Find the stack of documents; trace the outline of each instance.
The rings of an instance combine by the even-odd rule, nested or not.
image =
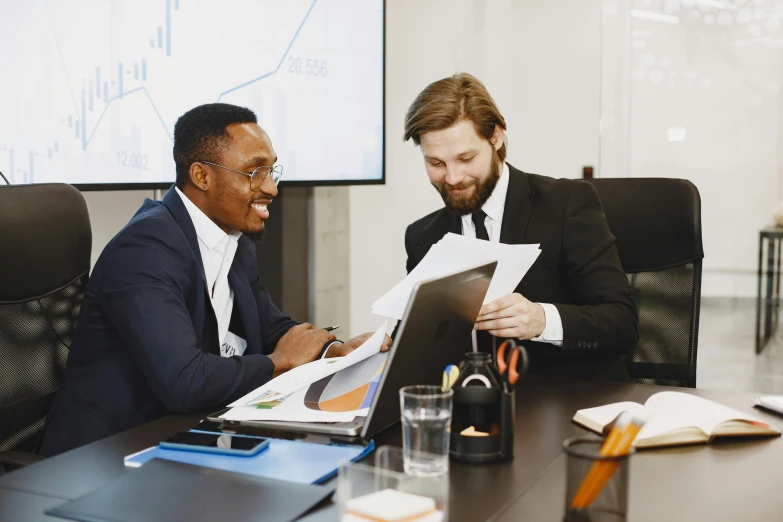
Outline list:
[[[263,420],[301,422],[349,422],[358,416],[367,416],[368,406],[377,385],[388,354],[379,352],[388,326],[385,321],[364,344],[346,356],[318,360],[302,365],[283,374],[229,405],[231,409],[222,415],[223,419],[237,421],[259,421]]]
[[[372,310],[374,314],[394,319],[401,320],[415,285],[420,282],[445,276],[493,261],[499,261],[483,304],[485,304],[512,293],[540,254],[539,245],[514,245],[491,242],[450,233],[433,246],[422,261],[400,282],[372,305]]]
[[[311,384],[380,352],[388,322],[385,323],[361,346],[346,356],[342,357],[319,359],[292,369],[230,404],[229,407],[256,405],[262,403],[269,403],[277,401]]]
[[[385,323],[359,348],[345,357],[317,360],[290,370],[229,405],[231,409],[222,415],[223,419],[239,421],[344,422],[350,422],[356,417],[366,416],[383,371],[388,353],[379,353],[387,327]],[[512,245],[490,242],[450,233],[430,249],[428,253],[410,274],[373,304],[372,310],[374,314],[398,320],[402,318],[415,285],[421,282],[449,275],[494,261],[499,262],[484,300],[485,304],[513,292],[540,254],[539,245]]]

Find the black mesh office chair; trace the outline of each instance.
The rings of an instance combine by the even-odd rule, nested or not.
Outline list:
[[[639,341],[626,362],[631,376],[640,382],[695,388],[703,251],[702,242],[700,197],[697,188],[687,180],[654,178],[591,179],[601,199],[610,229],[615,236],[620,259],[631,285],[639,317]]]
[[[33,462],[41,437],[46,415],[60,384],[71,341],[71,336],[79,310],[90,269],[91,231],[87,207],[81,193],[71,186],[62,183],[20,186],[0,186],[0,320],[0,464],[6,471]]]

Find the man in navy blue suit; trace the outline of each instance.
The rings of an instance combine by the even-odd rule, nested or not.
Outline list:
[[[364,334],[342,344],[326,331],[295,322],[274,305],[259,279],[254,242],[248,237],[262,233],[282,172],[270,140],[251,110],[227,104],[208,104],[193,109],[178,119],[173,134],[177,181],[161,202],[146,200],[134,217],[108,244],[95,265],[87,287],[66,368],[65,378],[48,418],[40,454],[53,455],[120,432],[173,412],[191,412],[222,407],[289,369],[314,360],[326,347],[326,357],[343,356],[362,344],[370,334]],[[387,350],[391,342],[387,335],[382,349]]]

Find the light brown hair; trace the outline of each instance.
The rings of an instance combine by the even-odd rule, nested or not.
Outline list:
[[[475,77],[467,73],[459,73],[430,84],[418,95],[409,108],[406,115],[404,141],[413,140],[416,145],[420,145],[420,136],[425,133],[446,129],[466,119],[472,122],[477,133],[489,141],[493,134],[497,125],[506,130],[505,120],[484,85]],[[503,162],[506,156],[506,145],[505,141],[497,153],[499,160]]]

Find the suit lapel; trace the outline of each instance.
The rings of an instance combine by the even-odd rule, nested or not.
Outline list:
[[[217,319],[212,305],[201,254],[194,225],[185,206],[173,185],[164,197],[163,202],[182,231],[197,261],[202,282],[202,289],[204,300],[204,305],[206,317],[213,319],[203,324],[204,338],[208,340],[201,348],[206,352],[220,355],[220,351],[217,327]]]
[[[260,344],[261,338],[260,325],[258,315],[258,307],[254,297],[246,274],[242,268],[238,266],[238,256],[235,256],[228,277],[229,284],[234,293],[234,301],[231,322],[232,326],[237,318],[241,321],[241,332],[232,330],[232,333],[243,336],[247,344],[246,353],[262,353]]]
[[[457,234],[462,234],[461,218],[444,207],[434,217],[432,223],[428,226],[426,231],[415,245],[415,249],[412,255],[415,261],[414,266],[420,262],[427,254],[432,246],[443,238],[447,233],[451,232]]]
[[[535,194],[531,189],[528,177],[524,172],[520,171],[509,165],[509,173],[510,177],[503,215],[500,238],[500,242],[506,244],[524,244],[524,235],[533,209]]]
[[[432,229],[435,235],[425,242],[426,251],[424,251],[420,259],[423,259],[433,245],[441,240],[446,234],[451,233],[462,235],[462,230],[461,217],[445,208],[441,210],[440,215],[437,217],[436,226]]]
[[[175,188],[172,186],[163,199],[163,203],[167,208],[179,226],[196,258],[201,271],[202,278],[205,289],[208,293],[205,271],[203,264],[203,260],[199,249],[198,240],[194,225],[186,208]]]

